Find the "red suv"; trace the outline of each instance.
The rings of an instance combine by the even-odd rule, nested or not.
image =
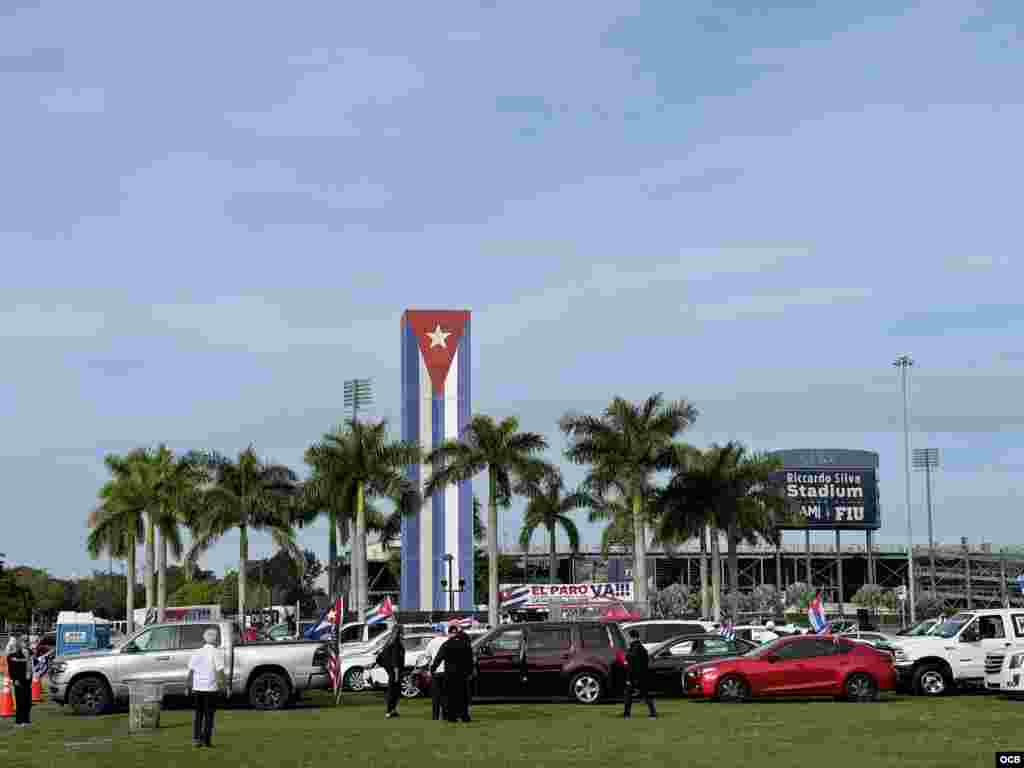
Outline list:
[[[695,665],[686,671],[685,686],[688,694],[726,701],[741,701],[758,696],[835,696],[857,701],[872,701],[877,699],[879,691],[889,691],[895,687],[896,672],[891,654],[863,643],[852,642],[840,636],[807,635],[796,637],[781,638],[740,657]]]
[[[475,699],[502,699],[525,698],[534,699],[569,698],[579,703],[594,704],[605,698],[622,696],[626,674],[626,643],[618,624],[593,621],[575,622],[536,622],[501,626],[475,641],[473,645],[477,668],[474,692]],[[420,673],[418,682],[421,688],[429,689],[430,674]]]

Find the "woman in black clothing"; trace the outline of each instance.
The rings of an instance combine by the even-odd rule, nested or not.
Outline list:
[[[16,726],[22,727],[30,725],[30,713],[32,700],[31,687],[33,666],[31,654],[26,641],[21,638],[12,637],[8,645],[7,656],[8,675],[12,681],[16,713]]]

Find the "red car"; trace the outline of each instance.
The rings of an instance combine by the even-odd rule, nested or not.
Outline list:
[[[896,673],[892,655],[864,643],[852,642],[839,636],[820,635],[781,638],[741,657],[695,665],[686,672],[685,685],[688,695],[732,702],[744,701],[752,697],[799,696],[834,696],[856,701],[875,701],[880,691],[892,691],[896,683]]]

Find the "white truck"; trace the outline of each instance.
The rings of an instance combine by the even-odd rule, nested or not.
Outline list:
[[[957,688],[986,686],[986,677],[989,667],[998,672],[1006,656],[1018,645],[1024,651],[1024,636],[1017,631],[1024,626],[1024,609],[989,609],[960,612],[942,622],[930,635],[916,637],[897,637],[892,640],[899,683],[919,695],[938,696]]]
[[[1012,643],[1001,650],[991,652],[985,657],[985,686],[987,690],[1000,692],[1013,697],[1024,695],[1024,626],[1024,609],[1010,609],[1009,614],[1008,630],[1013,634],[1007,633]]]

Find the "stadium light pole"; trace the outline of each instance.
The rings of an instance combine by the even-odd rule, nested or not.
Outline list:
[[[931,589],[934,595],[936,587],[935,552],[933,530],[933,519],[931,497],[931,470],[939,467],[939,449],[929,448],[927,449],[914,449],[912,453],[914,469],[925,470],[926,480],[926,502],[928,525],[929,559]]]
[[[351,379],[345,381],[343,387],[345,410],[351,410],[353,423],[358,422],[358,414],[361,407],[368,406],[373,403],[372,379]],[[365,542],[354,542],[350,536],[349,541],[349,576],[351,594],[349,602],[355,605],[357,596],[354,592],[357,588],[357,581],[353,566],[355,562],[354,554],[358,546],[365,553]],[[336,573],[337,566],[336,562],[331,562],[331,568],[332,574]],[[336,576],[332,579],[337,587],[337,580]],[[332,600],[336,597],[332,591]]]
[[[892,365],[900,369],[902,386],[905,466],[905,496],[907,523],[907,552],[909,624],[913,625],[916,621],[916,608],[912,532],[911,491],[910,469],[911,465],[909,442],[909,428],[907,378],[908,369],[915,364],[910,355],[904,354],[896,358]]]

